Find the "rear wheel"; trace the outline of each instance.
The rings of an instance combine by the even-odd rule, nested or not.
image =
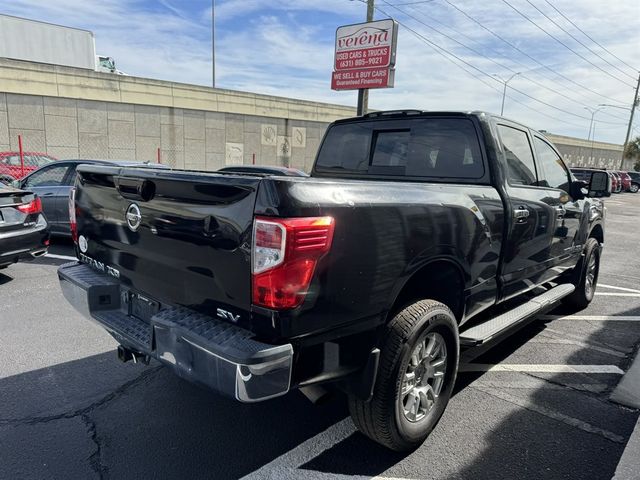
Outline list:
[[[589,238],[586,243],[584,251],[584,255],[574,270],[574,277],[572,282],[576,286],[576,290],[570,295],[564,299],[564,303],[577,310],[581,310],[587,307],[593,298],[597,284],[599,270],[601,247],[596,238]]]
[[[387,336],[383,345],[378,374],[373,396],[370,401],[364,401],[354,396],[349,397],[349,409],[354,422],[361,432],[375,441],[393,450],[404,451],[416,448],[424,441],[439,421],[449,400],[455,381],[458,366],[459,346],[457,324],[454,315],[446,305],[432,300],[422,300],[407,307],[395,316],[388,326]]]
[[[634,183],[630,186],[630,190],[628,190],[632,193],[637,193],[640,188],[640,186],[638,184]]]

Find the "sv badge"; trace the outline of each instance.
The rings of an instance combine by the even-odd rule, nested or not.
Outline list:
[[[224,310],[220,308],[217,308],[217,316],[220,318],[231,321],[231,322],[236,323],[240,320],[240,315],[235,315],[232,313],[228,311]]]

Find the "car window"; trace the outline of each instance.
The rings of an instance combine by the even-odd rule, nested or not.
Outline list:
[[[69,167],[66,165],[58,166],[45,167],[31,174],[26,180],[23,188],[50,186],[58,186],[62,185],[62,182]]]
[[[335,171],[339,173],[349,172],[365,175],[385,175],[398,177],[459,178],[480,179],[484,174],[484,167],[478,138],[473,124],[469,119],[432,118],[410,120],[382,120],[355,122],[333,125],[328,131],[320,150],[316,164],[316,170],[323,172]]]
[[[34,163],[32,163],[32,164],[39,167],[52,163],[54,160],[50,157],[42,155],[32,155],[34,156],[29,156],[29,161]],[[25,162],[27,161],[27,157],[25,157]]]
[[[526,185],[533,186],[537,185],[537,179],[532,149],[526,132],[506,125],[497,125],[505,152],[509,184],[514,185]]]
[[[537,154],[540,179],[539,184],[542,186],[561,189],[569,192],[569,173],[561,158],[547,142],[535,136],[534,142]]]
[[[3,159],[3,163],[13,166],[20,166],[21,162],[20,161],[20,157],[17,155],[12,155],[8,156]]]

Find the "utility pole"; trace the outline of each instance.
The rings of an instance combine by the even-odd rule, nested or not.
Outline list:
[[[212,0],[211,26],[212,30],[211,31],[212,55],[212,86],[214,89],[216,85],[215,78],[216,78],[215,71],[215,0]]]
[[[623,146],[623,151],[620,166],[622,170],[624,167],[625,153],[627,145],[628,144],[632,126],[634,115],[635,109],[638,103],[638,93],[640,86],[640,71],[639,74],[631,108],[630,116],[627,130],[625,140]]]
[[[357,115],[361,116],[367,113],[368,109],[368,105],[369,89],[359,89],[358,92],[357,111]],[[367,22],[373,21],[374,13],[374,0],[367,0]]]

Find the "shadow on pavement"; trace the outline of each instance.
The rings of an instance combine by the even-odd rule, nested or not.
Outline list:
[[[7,283],[11,282],[13,279],[13,277],[2,272],[0,272],[0,286]]]
[[[86,473],[79,468],[69,472],[69,466],[77,462],[81,451],[94,451],[91,460],[94,472],[106,473],[110,478],[238,478],[253,471],[322,431],[346,416],[345,402],[340,397],[317,408],[297,392],[270,401],[252,405],[245,405],[201,389],[179,379],[156,362],[147,367],[119,363],[113,351],[46,368],[0,379],[0,448],[0,478],[71,478],[82,478]],[[50,445],[49,441],[65,435],[73,436],[73,441]],[[78,431],[87,433],[79,446]],[[38,431],[38,438],[33,439],[33,431]]]

